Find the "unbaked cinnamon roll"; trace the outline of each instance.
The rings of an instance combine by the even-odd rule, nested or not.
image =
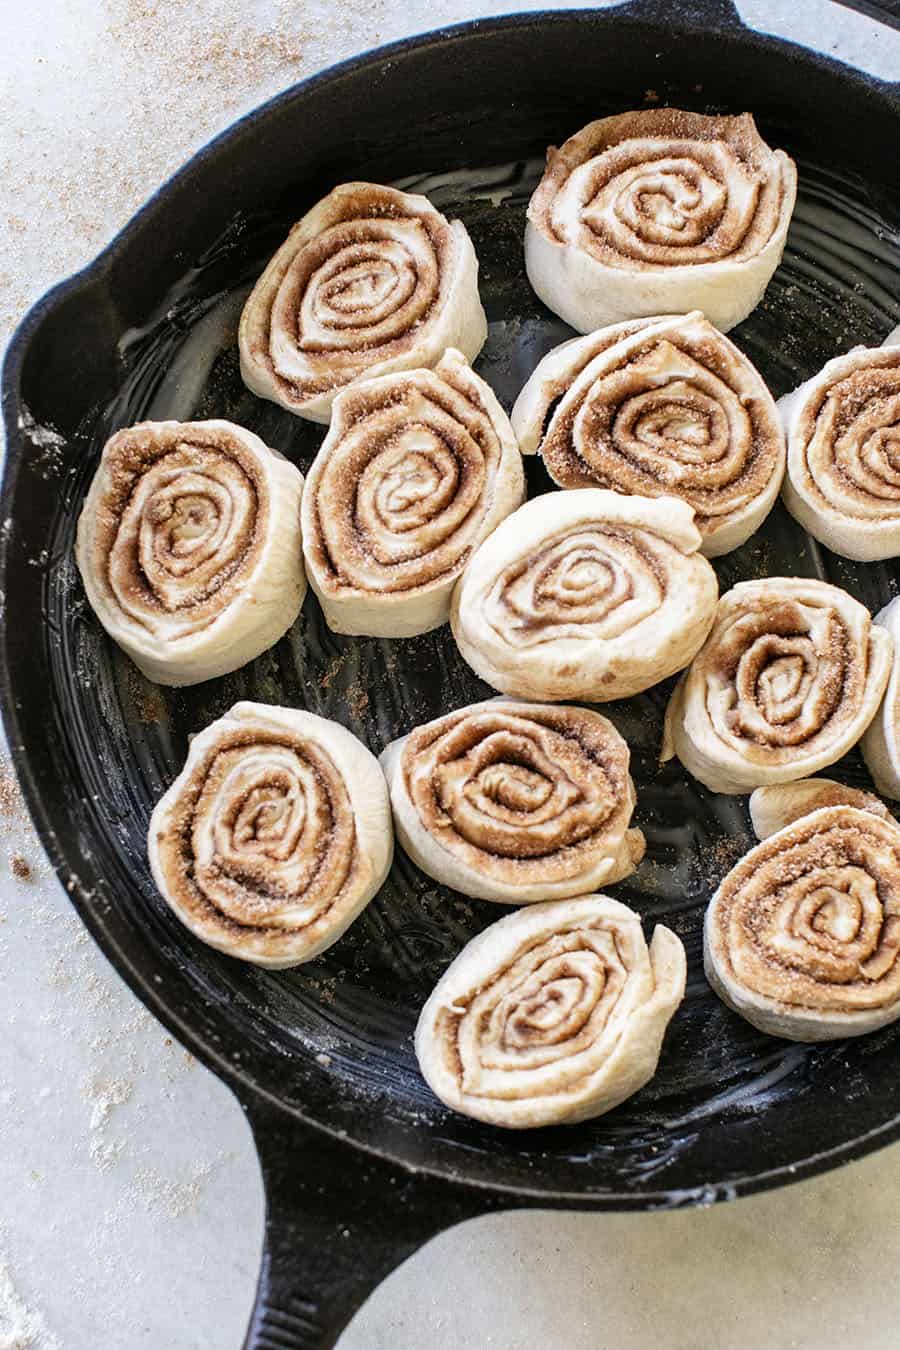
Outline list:
[[[701,540],[688,504],[673,498],[647,498],[589,489],[577,492],[556,492],[534,498],[502,522],[474,553],[454,594],[450,624],[464,660],[488,683],[508,696],[551,701],[572,699],[599,702],[630,696],[682,669],[699,650],[713,622],[719,589],[713,568],[698,552]]]
[[[885,819],[892,819],[891,813],[882,801],[872,793],[845,785],[826,777],[817,777],[758,788],[750,795],[749,809],[754,832],[759,840],[763,840],[802,817],[820,808],[841,805],[869,811]]]
[[[891,667],[893,641],[887,630],[872,622],[868,610],[844,591],[823,581],[795,578],[770,578],[739,583],[721,598],[711,633],[674,691],[667,710],[662,759],[676,755],[684,767],[711,790],[731,794],[803,778],[836,761],[858,741],[878,709]]]
[[[876,617],[876,623],[887,629],[894,641],[893,662],[881,705],[862,738],[861,749],[864,759],[879,792],[893,799],[900,799],[900,598],[895,598]]]
[[[296,620],[306,589],[301,547],[300,504],[304,478],[293,465],[249,431],[226,421],[185,422],[146,422],[116,433],[107,443],[79,518],[75,555],[89,601],[103,627],[149,679],[165,685],[188,685],[233,671],[273,645]]]
[[[546,171],[529,204],[525,243],[526,269],[536,293],[550,308],[583,334],[610,323],[655,314],[700,309],[723,332],[741,322],[757,305],[782,256],[797,189],[796,167],[783,151],[772,151],[758,134],[752,115],[710,117],[668,107],[627,113],[594,121],[557,148],[548,149]]]
[[[563,344],[542,359],[518,397],[512,413],[512,424],[523,454],[539,452],[553,480],[563,487],[607,487],[626,494],[682,497],[694,510],[705,556],[716,557],[742,544],[762,523],[777,497],[785,470],[785,443],[775,404],[762,379],[748,359],[698,312],[624,323]]]
[[[799,1041],[816,1041],[865,1034],[900,1018],[900,827],[892,820],[845,804],[814,810],[780,830],[752,849],[722,881],[706,913],[704,941],[706,976],[723,1001],[761,1031]]]
[[[330,627],[340,633],[395,637],[423,633],[447,621],[452,588],[475,547],[524,497],[522,460],[508,419],[489,386],[473,372],[460,352],[450,349],[433,370],[422,369],[366,380],[336,396],[331,425],[307,478],[303,506],[304,550],[308,574]]]
[[[581,1121],[607,1112],[644,1086],[656,1071],[666,1027],[685,994],[686,960],[681,942],[669,929],[657,924],[648,949],[638,915],[612,898],[600,894],[536,905],[504,917],[469,943],[446,971],[422,1010],[414,1041],[422,1074],[436,1095],[453,1110],[499,1127],[528,1128]]]
[[[381,758],[389,786],[397,836],[408,855],[426,874],[469,896],[501,903],[518,904],[583,894],[632,873],[643,855],[645,844],[640,830],[628,828],[635,802],[627,745],[608,719],[588,709],[531,704],[495,699],[465,707],[428,723],[389,745]]]
[[[435,365],[447,347],[458,348],[472,361],[485,341],[487,327],[477,288],[478,265],[472,243],[461,221],[449,222],[423,197],[372,183],[356,182],[339,185],[304,216],[269,263],[247,301],[240,321],[239,342],[242,378],[253,392],[315,422],[328,422],[335,393],[357,379]]]
[[[186,765],[155,808],[149,826],[148,851],[153,876],[160,893],[181,920],[198,938],[227,954],[261,966],[279,968],[306,962],[337,940],[378,891],[390,867],[393,846],[389,797],[378,761],[348,730],[333,722],[304,711],[242,702],[191,739]]]
[[[786,508],[812,536],[836,553],[855,560],[870,561],[900,556],[900,344],[893,333],[881,348],[858,348],[827,363],[820,373],[778,402],[788,441],[788,461],[783,493]]]

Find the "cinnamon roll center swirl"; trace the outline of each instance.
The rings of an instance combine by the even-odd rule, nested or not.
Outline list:
[[[625,489],[632,474],[636,483],[651,479],[657,490],[693,491],[706,512],[715,509],[709,499],[717,493],[723,503],[721,490],[745,474],[754,449],[754,426],[738,391],[671,342],[664,339],[620,368],[601,374],[591,386],[575,416],[571,432],[579,456],[591,470]],[[724,509],[733,510],[736,502],[729,494]]]
[[[664,560],[641,531],[600,525],[568,531],[502,570],[485,598],[485,617],[506,641],[523,648],[564,638],[614,638],[658,610],[668,589]]]
[[[859,977],[877,979],[884,970],[884,957],[890,949],[892,962],[896,954],[896,939],[884,947],[884,916],[875,881],[864,869],[852,866],[835,866],[802,878],[792,886],[761,933],[760,940],[777,960],[810,978],[839,984],[848,983]]]
[[[734,973],[747,988],[789,1004],[848,1010],[870,1008],[900,995],[900,897],[897,868],[899,833],[896,824],[854,809],[827,808],[827,817],[820,811],[766,841],[722,883],[719,904],[726,906],[719,920]]]
[[[608,254],[655,266],[688,265],[712,261],[739,252],[753,226],[759,202],[759,185],[723,143],[691,141],[673,142],[650,138],[624,143],[602,153],[573,174],[567,193],[580,202],[579,218],[590,247],[606,259]],[[564,198],[554,214],[555,225],[563,214]]]
[[[418,385],[400,377],[396,388],[359,394],[347,419],[348,425],[333,445],[312,490],[317,498],[316,520],[325,559],[336,584],[364,591],[399,592],[428,584],[460,569],[478,538],[485,512],[490,509],[503,450],[488,417],[476,404],[428,372],[417,372]]]
[[[500,1024],[500,1039],[511,1049],[520,1051],[549,1045],[554,1046],[576,1034],[587,1021],[595,1001],[590,961],[587,954],[567,953],[547,960],[523,988],[505,1000],[495,1020]],[[604,984],[604,972],[600,972],[597,983]]]
[[[256,928],[277,922],[306,923],[323,914],[341,891],[352,869],[355,852],[355,827],[349,798],[343,778],[322,749],[261,739],[255,743],[228,742],[208,756],[195,775],[182,833],[186,882],[203,902],[227,920]]]
[[[725,682],[732,687],[730,711],[726,711],[725,723],[732,733],[764,747],[802,746],[825,729],[844,699],[846,682],[852,678],[851,640],[837,612],[827,609],[819,610],[789,602],[771,605],[767,611],[740,616],[722,642]],[[714,677],[710,699],[715,705],[717,682]]]
[[[459,1026],[458,1041],[463,1067],[463,1089],[476,1094],[487,1087],[481,1076],[483,1072],[537,1069],[572,1058],[594,1046],[626,984],[627,972],[611,934],[599,931],[562,932],[536,944],[526,951],[473,998]]]
[[[813,431],[806,453],[809,468],[826,498],[838,500],[849,497],[853,509],[880,515],[888,508],[900,512],[900,369],[874,367],[856,372],[831,387],[814,420]]]
[[[250,564],[258,548],[262,510],[256,471],[236,454],[210,447],[179,442],[148,463],[114,469],[120,503],[111,503],[98,532],[101,548],[106,549],[106,576],[109,587],[120,608],[141,625],[153,629],[164,615],[173,621],[173,636],[204,624],[225,603],[239,574]]]
[[[585,782],[584,766],[577,763],[571,749],[553,738],[553,753],[549,753],[540,739],[500,727],[467,747],[465,733],[450,736],[435,761],[433,783],[442,816],[458,835],[479,849],[509,858],[537,858],[578,842],[595,832],[613,809],[614,799],[606,780]]]
[[[399,341],[426,318],[438,299],[440,288],[440,264],[431,235],[421,219],[372,217],[344,221],[325,230],[298,252],[284,278],[272,306],[270,329],[274,365],[290,373],[289,366],[279,366],[279,352],[288,355],[292,347],[307,353],[358,351],[384,347]]]
[[[797,884],[786,914],[778,914],[771,935],[772,946],[787,962],[826,978],[838,972],[842,966],[847,979],[852,979],[859,969],[878,948],[882,929],[883,915],[876,884],[871,876],[860,868],[844,866],[826,870]]]
[[[506,602],[521,614],[523,609],[521,601],[528,597],[533,617],[547,611],[558,610],[575,622],[597,620],[632,596],[634,589],[632,577],[620,567],[611,552],[605,553],[590,536],[588,531],[580,539],[569,536],[565,545],[546,550],[533,569],[530,577],[520,572],[515,582],[506,586]]]
[[[454,530],[477,500],[476,474],[466,471],[478,452],[467,446],[472,458],[458,453],[429,426],[414,423],[401,429],[366,466],[361,474],[356,497],[357,527],[365,533],[370,547],[378,562],[388,566],[406,556],[416,558],[424,548],[432,547]]]

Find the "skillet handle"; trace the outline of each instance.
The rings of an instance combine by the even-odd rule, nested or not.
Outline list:
[[[734,0],[682,0],[678,14],[679,22],[687,18],[706,31],[722,33],[729,30],[739,30],[745,27]],[[637,17],[655,20],[666,26],[673,19],[672,0],[622,0],[613,8],[633,12]]]
[[[243,1350],[331,1350],[349,1320],[383,1278],[433,1236],[448,1227],[495,1207],[491,1200],[431,1178],[418,1177],[305,1126],[280,1108],[255,1100],[245,1106],[258,1149],[266,1196],[265,1239],[256,1299]]]
[[[690,17],[707,31],[722,32],[746,27],[734,0],[684,0],[678,18]],[[857,12],[900,31],[900,0],[833,0],[834,3]],[[672,0],[623,0],[622,10],[631,10],[641,17],[654,18],[664,21],[672,17]]]

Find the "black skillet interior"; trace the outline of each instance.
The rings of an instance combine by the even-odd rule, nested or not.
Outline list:
[[[187,736],[242,698],[306,707],[345,723],[375,750],[416,723],[489,693],[461,661],[447,629],[408,642],[341,638],[329,632],[311,594],[295,627],[273,650],[232,676],[177,693],[149,685],[105,637],[86,606],[70,555],[78,508],[107,434],[140,418],[224,416],[245,424],[306,468],[323,432],[252,396],[241,384],[235,350],[236,317],[248,286],[294,219],[335,182],[359,176],[424,190],[442,210],[465,221],[476,245],[491,336],[476,365],[508,407],[540,355],[571,332],[532,295],[521,263],[524,209],[545,149],[595,115],[661,102],[705,110],[754,111],[764,135],[800,161],[800,196],[784,261],[760,307],[733,335],[778,395],[857,342],[877,344],[900,319],[900,111],[891,89],[809,53],[742,30],[725,0],[678,8],[649,3],[598,12],[566,12],[487,22],[379,52],[309,82],[253,115],[200,154],[88,272],[56,291],[29,316],[10,352],[4,392],[10,436],[2,523],[6,718],[14,755],[46,846],[95,936],[142,998],[250,1103],[268,1101],[401,1164],[536,1202],[659,1207],[719,1198],[807,1173],[895,1136],[899,1122],[900,1027],[852,1042],[805,1048],[760,1035],[723,1008],[706,986],[699,957],[702,910],[718,878],[751,843],[745,800],[712,796],[676,766],[655,764],[668,685],[606,709],[631,744],[648,860],[613,892],[653,922],[662,918],[685,940],[690,968],[687,1000],[672,1025],[656,1080],[612,1115],[568,1129],[502,1134],[446,1112],[418,1076],[410,1040],[419,1005],[457,950],[503,910],[465,899],[433,883],[400,855],[381,894],[334,949],[297,972],[260,972],[193,942],[157,897],[146,866],[145,830],[152,805],[182,763]],[[741,578],[792,573],[830,578],[876,609],[897,589],[891,565],[851,565],[820,550],[778,507],[755,540],[717,564],[722,589]],[[866,781],[856,752],[836,772],[851,782]],[[530,493],[550,487],[538,465],[528,465]]]

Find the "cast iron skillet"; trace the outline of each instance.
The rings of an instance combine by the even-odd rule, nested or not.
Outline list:
[[[155,1014],[237,1093],[254,1129],[267,1190],[267,1238],[248,1347],[329,1347],[372,1286],[443,1226],[498,1207],[664,1208],[708,1203],[806,1177],[900,1136],[900,1029],[846,1043],[806,1048],[764,1037],[725,1010],[704,984],[698,949],[702,909],[716,880],[751,842],[744,799],[714,798],[675,767],[655,765],[665,688],[607,709],[631,742],[649,859],[617,893],[653,922],[664,917],[686,941],[690,963],[689,996],[671,1027],[657,1079],[606,1119],[551,1131],[502,1133],[444,1111],[417,1076],[410,1037],[423,998],[461,945],[501,911],[440,889],[399,856],[387,886],[350,933],[325,956],[296,972],[259,972],[195,943],[156,896],[143,846],[151,806],[183,761],[187,736],[242,697],[306,706],[345,722],[375,749],[418,722],[487,693],[458,657],[446,630],[404,643],[342,638],[328,632],[312,595],[292,632],[271,652],[232,676],[176,694],[149,686],[104,636],[87,608],[71,562],[73,525],[102,443],[113,429],[144,417],[224,415],[247,425],[306,467],[323,432],[248,394],[238,376],[233,331],[242,295],[292,221],[335,182],[356,177],[416,184],[469,226],[478,251],[491,337],[478,365],[508,405],[541,354],[568,333],[533,297],[522,268],[523,210],[545,149],[597,115],[657,101],[700,109],[754,110],[767,137],[799,158],[802,191],[786,257],[766,300],[735,335],[778,394],[857,341],[878,342],[900,319],[900,112],[896,89],[805,50],[746,30],[727,0],[678,5],[646,0],[599,12],[555,12],[473,23],[380,49],[303,83],[256,111],[202,151],[142,211],[92,266],[45,297],[25,319],[8,352],[3,395],[9,446],[0,525],[4,714],[13,756],[41,838],[82,918],[118,970]],[[875,607],[894,590],[889,566],[852,566],[821,551],[778,508],[758,539],[718,563],[723,588],[740,577],[791,572],[829,576]],[[849,781],[865,781],[856,754],[840,768]],[[897,23],[896,4],[858,4]],[[549,485],[530,467],[531,491]]]

